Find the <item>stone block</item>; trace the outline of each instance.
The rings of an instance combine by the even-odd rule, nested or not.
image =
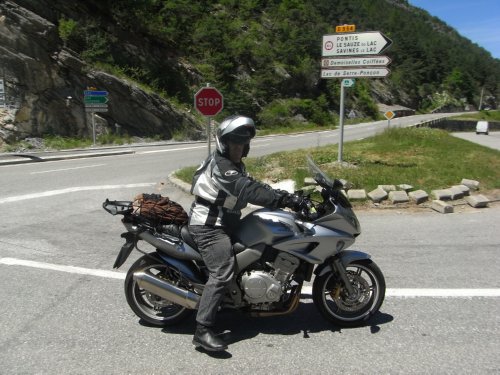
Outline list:
[[[389,194],[389,200],[394,204],[398,203],[402,203],[409,202],[409,198],[407,193],[404,191],[390,191]]]
[[[461,184],[466,186],[469,187],[470,190],[478,190],[479,188],[479,182],[475,180],[467,179],[462,179]]]
[[[441,213],[445,214],[454,212],[454,207],[446,202],[441,200],[433,200],[431,207],[434,210]]]
[[[388,195],[386,191],[380,188],[378,188],[368,193],[368,196],[373,202],[378,203],[387,198]]]
[[[429,197],[427,193],[423,190],[416,190],[418,191],[413,191],[409,193],[409,196],[411,199],[413,201],[417,204],[423,203],[423,202],[427,201]]]
[[[396,186],[394,185],[378,185],[378,188],[382,189],[387,192],[394,191],[396,191]]]
[[[414,187],[412,185],[406,184],[401,184],[397,186],[398,189],[404,191],[408,192],[407,193],[412,190],[413,190]]]
[[[367,198],[366,193],[367,192],[363,189],[350,189],[352,190],[348,190],[347,195],[350,201],[351,200],[364,200]]]
[[[314,179],[310,177],[306,177],[304,180],[304,186],[310,186],[315,185],[317,184],[315,180]]]
[[[480,208],[487,207],[487,206],[490,201],[488,198],[483,195],[477,194],[479,195],[473,195],[465,197],[466,202],[471,206],[475,208]]]
[[[461,185],[454,185],[453,187],[457,188],[461,190],[463,194],[463,196],[467,196],[470,195],[470,188],[465,185],[459,184]]]
[[[317,186],[313,185],[306,185],[308,186],[303,186],[301,190],[305,193],[303,194],[308,194],[313,192],[315,191]]]
[[[353,186],[354,185],[350,182],[344,179],[339,179],[339,180],[342,184],[344,189],[347,189],[348,190],[352,188]]]
[[[463,198],[464,194],[463,195],[462,189],[455,187],[454,186],[447,189],[448,190],[451,192],[451,196],[450,198],[451,200],[455,200]]]
[[[452,195],[451,191],[447,189],[439,189],[431,191],[431,196],[435,198],[437,200],[450,200]]]

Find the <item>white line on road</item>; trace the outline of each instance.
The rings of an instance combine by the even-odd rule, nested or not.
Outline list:
[[[208,146],[204,145],[202,146],[197,146],[181,148],[169,149],[158,150],[146,151],[136,152],[136,154],[146,154],[157,153],[172,152],[185,150],[196,149],[205,148]]]
[[[93,165],[84,166],[78,167],[67,168],[48,170],[44,171],[32,172],[29,174],[38,174],[55,172],[64,171],[81,169],[86,168],[90,168],[102,166],[107,165],[105,164],[95,164]]]
[[[261,144],[253,144],[250,146],[254,149],[257,148],[266,147],[270,145],[270,143],[265,143]]]
[[[71,193],[82,191],[102,190],[106,190],[128,188],[147,187],[156,185],[156,183],[139,183],[135,184],[109,185],[94,186],[90,186],[76,187],[54,190],[37,193],[34,193],[0,199],[0,204],[20,201],[39,198]]]
[[[444,298],[461,298],[484,297],[500,297],[500,289],[440,289],[420,288],[416,289],[404,288],[388,288],[386,291],[386,297],[414,298],[419,297]],[[12,266],[22,266],[55,271],[108,278],[125,280],[125,273],[105,270],[84,268],[80,267],[53,264],[13,258],[0,258],[0,264]],[[312,286],[304,286],[301,293],[307,295],[312,295]]]
[[[21,266],[64,272],[68,273],[86,275],[103,277],[108,278],[125,279],[125,273],[111,271],[70,266],[53,264],[34,261],[25,260],[13,258],[0,258],[0,264],[8,265]]]

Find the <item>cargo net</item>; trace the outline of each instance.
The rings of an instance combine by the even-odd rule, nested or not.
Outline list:
[[[162,196],[159,194],[147,194],[143,193],[134,197],[133,206],[133,213],[147,220],[156,226],[170,224],[185,225],[188,221],[188,215],[182,206],[166,197]]]

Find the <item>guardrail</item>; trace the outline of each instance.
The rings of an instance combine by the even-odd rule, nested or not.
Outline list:
[[[453,120],[446,118],[440,118],[442,119],[437,119],[423,122],[415,125],[415,127],[428,127],[441,129],[456,132],[475,131],[477,121],[463,120]],[[488,121],[490,131],[500,131],[500,122],[496,122]]]

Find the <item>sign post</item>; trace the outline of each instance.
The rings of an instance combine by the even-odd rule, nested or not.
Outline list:
[[[223,108],[223,96],[216,88],[212,87],[207,82],[207,86],[199,90],[194,96],[194,100],[195,108],[203,115],[207,117],[207,133],[208,151],[208,155],[212,154],[211,153],[211,117],[217,115]]]
[[[340,97],[340,117],[339,121],[340,137],[338,151],[338,162],[342,163],[344,128],[344,103],[345,87],[350,87],[354,86],[354,78],[382,78],[387,76],[391,72],[385,67],[392,61],[386,56],[378,56],[392,44],[392,41],[379,31],[363,32],[355,32],[355,25],[344,25],[336,27],[337,34],[323,35],[321,70],[321,78],[342,78]]]
[[[388,128],[390,128],[390,120],[395,117],[395,113],[391,111],[388,111],[384,113],[385,118],[388,120]]]
[[[5,93],[4,82],[3,78],[0,78],[0,108],[6,108],[6,100]]]
[[[96,144],[95,118],[95,112],[108,112],[108,91],[99,91],[93,88],[88,90],[84,90],[84,99],[85,111],[90,113],[92,125],[93,139],[93,145],[95,148]]]

